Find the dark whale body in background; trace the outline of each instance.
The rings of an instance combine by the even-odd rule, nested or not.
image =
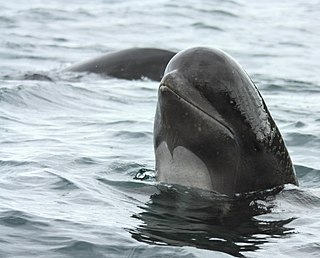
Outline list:
[[[234,59],[220,50],[200,47],[186,50],[179,53],[172,58],[167,66],[158,91],[158,101],[154,125],[154,144],[156,163],[157,177],[159,181],[171,184],[177,184],[214,191],[233,196],[237,193],[243,193],[268,189],[288,183],[298,184],[291,160],[281,135],[265,104],[258,90],[246,73]]]
[[[169,51],[160,49],[148,48],[131,48],[133,49],[128,49],[109,53],[71,66],[66,69],[66,71],[81,72],[88,72],[102,74],[118,78],[131,80],[134,79],[140,79],[144,77],[157,81],[160,81],[163,75],[166,66],[169,61],[176,53]]]

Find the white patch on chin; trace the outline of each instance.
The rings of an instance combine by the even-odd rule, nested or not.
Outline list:
[[[177,184],[189,187],[193,187],[208,190],[212,190],[213,188],[209,172],[204,162],[197,156],[192,152],[185,148],[181,146],[176,147],[173,151],[173,156],[170,152],[168,146],[166,142],[162,142],[155,151],[156,159],[157,172],[159,181],[171,184]]]

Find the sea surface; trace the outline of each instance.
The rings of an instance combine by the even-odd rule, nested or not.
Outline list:
[[[200,257],[320,257],[320,14],[320,0],[255,1],[251,0],[186,0],[180,1],[158,0],[58,0],[54,1],[28,0],[1,1],[0,17],[0,257],[55,257],[59,258],[76,257]],[[177,51],[194,46],[208,46],[220,48],[232,55],[245,69],[259,88],[285,140],[301,186],[288,185],[279,193],[270,192],[234,200],[217,194],[175,186],[156,184],[154,177],[153,128],[158,83],[146,79],[131,81],[90,74],[61,72],[70,65],[111,51],[134,47],[154,47]]]

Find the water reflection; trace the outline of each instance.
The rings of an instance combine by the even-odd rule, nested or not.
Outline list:
[[[271,211],[274,192],[267,193],[256,195],[244,196],[234,199],[209,192],[192,190],[181,187],[173,187],[159,186],[159,193],[152,195],[150,201],[142,208],[143,212],[132,216],[138,219],[142,222],[137,228],[129,230],[133,238],[139,241],[151,244],[182,246],[192,246],[200,248],[224,252],[239,257],[243,256],[243,252],[256,250],[263,244],[267,242],[273,237],[280,237],[289,234],[294,229],[284,226],[293,220],[293,218],[276,221],[263,221],[256,216],[268,213]]]

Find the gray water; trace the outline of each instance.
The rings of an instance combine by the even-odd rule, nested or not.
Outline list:
[[[273,257],[320,257],[320,83],[320,1],[273,1],[211,1],[121,0],[19,1],[1,1],[0,21],[0,257]],[[157,184],[154,179],[154,160],[152,134],[158,83],[147,80],[129,81],[89,74],[61,73],[62,69],[73,63],[110,51],[134,47],[155,47],[178,51],[193,46],[211,46],[223,49],[238,60],[258,86],[287,143],[300,183],[300,188],[288,185],[278,194],[271,193],[234,200],[211,193]]]

